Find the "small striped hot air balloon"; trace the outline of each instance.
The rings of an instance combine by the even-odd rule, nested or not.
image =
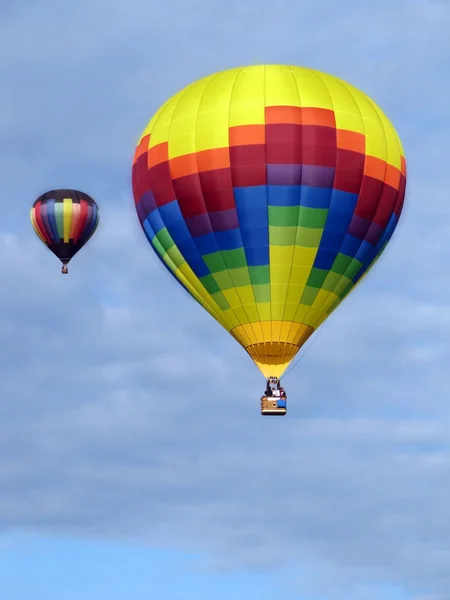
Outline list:
[[[42,241],[62,262],[62,274],[68,274],[68,264],[73,257],[87,242],[92,236],[97,228],[99,221],[99,211],[97,203],[88,195],[80,191],[69,189],[59,189],[47,192],[39,197],[34,203],[30,214],[31,222],[36,233]]]
[[[134,156],[132,179],[136,210],[145,235],[162,263],[202,306],[242,345],[268,381],[261,403],[263,414],[286,414],[286,399],[279,379],[302,346],[364,276],[384,250],[397,225],[402,210],[406,184],[406,164],[401,143],[391,122],[374,102],[361,91],[334,76],[299,66],[260,65],[232,69],[205,77],[181,90],[158,110],[143,132]]]

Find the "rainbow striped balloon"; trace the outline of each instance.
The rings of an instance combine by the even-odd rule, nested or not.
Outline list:
[[[379,107],[362,92],[336,77],[306,68],[278,65],[240,67],[212,75],[188,86],[162,105],[144,130],[135,153],[132,178],[137,213],[148,240],[163,264],[203,307],[236,338],[266,377],[280,377],[303,344],[364,276],[382,252],[395,229],[402,210],[406,184],[406,165],[402,146],[395,129]]]
[[[31,222],[36,233],[43,242],[61,261],[65,266],[73,257],[87,242],[92,236],[97,228],[99,221],[99,210],[95,201],[85,193],[76,190],[64,189],[60,189],[47,192],[39,197],[34,203],[30,214]]]

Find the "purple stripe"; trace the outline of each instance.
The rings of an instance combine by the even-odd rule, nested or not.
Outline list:
[[[365,241],[373,245],[377,244],[383,232],[383,228],[378,225],[377,224],[372,222],[369,228],[365,237]]]
[[[372,223],[370,220],[354,215],[350,224],[348,232],[350,235],[359,239],[365,239],[367,233]]]
[[[335,168],[331,167],[308,165],[303,165],[302,170],[302,185],[305,186],[327,188],[331,188],[333,187],[335,172]]]
[[[214,231],[225,231],[233,229],[239,228],[239,223],[236,208],[230,209],[208,213],[210,218],[212,227]]]
[[[210,214],[203,214],[199,215],[186,219],[186,223],[188,228],[190,232],[193,237],[201,236],[210,233],[212,233],[212,229],[210,221]]]
[[[154,210],[156,209],[156,202],[152,191],[150,190],[143,194],[136,207],[137,212],[141,223],[143,223],[148,215]]]
[[[52,230],[50,226],[48,214],[48,208],[46,203],[42,203],[41,206],[41,218],[45,229],[48,236],[52,241],[54,243],[58,242],[58,238],[54,240],[54,236]]]
[[[267,183],[270,185],[301,185],[302,181],[302,165],[294,164],[267,164]]]

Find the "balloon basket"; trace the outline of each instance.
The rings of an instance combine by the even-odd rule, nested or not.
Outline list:
[[[261,399],[261,416],[282,416],[286,415],[287,411],[287,401],[279,398],[262,396]]]

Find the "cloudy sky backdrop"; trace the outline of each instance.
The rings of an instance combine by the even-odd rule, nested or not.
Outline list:
[[[200,600],[448,600],[450,596],[450,302],[448,154],[450,77],[449,1],[250,0],[209,1],[61,0],[4,0],[0,5],[0,185],[0,588],[2,600],[128,600]],[[173,281],[154,256],[135,215],[130,182],[134,147],[147,121],[164,100],[193,80],[221,69],[253,63],[291,63],[316,68],[340,76],[372,96],[394,123],[404,144],[408,165],[407,199],[400,224],[385,254],[361,286],[334,313],[285,383],[291,399],[288,417],[278,420],[258,416],[262,377],[237,343]],[[58,260],[40,244],[29,223],[29,208],[39,194],[56,187],[74,187],[90,193],[101,206],[101,225],[89,244],[73,261],[69,277],[61,277]]]

